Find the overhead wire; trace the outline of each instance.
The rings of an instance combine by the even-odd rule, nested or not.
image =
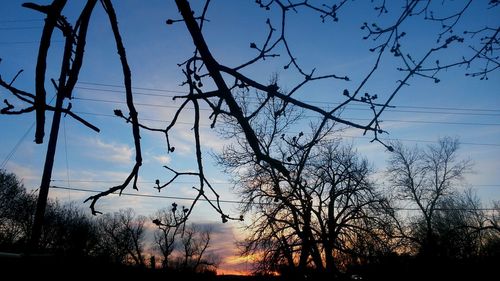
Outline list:
[[[378,137],[382,140],[410,142],[423,143],[437,143],[437,141],[427,140],[412,139],[398,138],[388,138]],[[96,113],[88,112],[77,111],[73,111],[74,113],[86,115],[106,117],[112,118],[116,118],[116,116],[111,114]],[[460,142],[460,144],[465,145],[483,146],[487,146],[500,147],[500,144],[488,143],[466,142]],[[342,134],[337,135],[341,137],[357,139],[373,139],[368,136],[357,136]],[[140,118],[140,120],[145,121],[157,122],[162,123],[167,123],[171,120],[166,120],[147,118]],[[180,121],[176,121],[177,124],[192,125],[192,123]],[[208,124],[200,124],[201,127],[205,127],[209,128],[211,126]],[[300,132],[288,132],[290,133],[294,133],[298,134]]]
[[[115,180],[83,180],[77,179],[79,180],[70,180],[70,182],[77,183],[120,183],[123,181]],[[500,187],[500,184],[469,184],[469,186],[476,187]],[[199,181],[175,181],[175,183],[182,184],[199,184]],[[228,181],[217,181],[213,183],[216,184],[233,184],[232,182]],[[136,183],[145,184],[155,184],[155,181],[139,181]],[[67,180],[63,179],[53,179],[50,181],[55,182],[64,182]]]
[[[23,135],[21,137],[11,150],[4,159],[0,165],[0,170],[3,170],[6,166],[21,144],[32,130],[35,124],[35,122],[33,122]]]
[[[490,123],[468,122],[458,122],[436,121],[412,120],[388,119],[384,119],[383,122],[410,123],[433,124],[456,125],[481,126],[500,126],[500,123]],[[74,100],[79,100],[95,102],[111,103],[116,104],[126,104],[126,101],[115,100],[97,99],[76,97],[75,96]],[[161,108],[171,108],[175,109],[178,108],[177,106],[156,104],[148,103],[134,102],[134,105],[139,106],[143,106]],[[365,118],[358,118],[350,117],[349,120],[364,121],[370,121],[373,119]],[[211,111],[211,109],[205,108],[201,108],[198,110],[205,111]],[[186,109],[192,110],[195,108],[187,107],[183,107]]]
[[[68,154],[67,143],[66,123],[66,118],[64,118],[63,121],[63,131],[64,143],[65,161],[66,167],[67,185],[69,187],[71,187],[70,181],[69,168]],[[68,194],[69,200],[71,197],[71,193],[69,190]]]
[[[386,109],[386,112],[410,113],[427,114],[453,115],[461,115],[472,116],[470,115],[479,116],[496,116],[500,117],[500,113],[487,113],[465,112],[455,112],[433,111],[411,110]],[[120,90],[106,89],[100,89],[85,87],[76,86],[75,89],[80,89],[92,91],[97,91],[119,93],[123,93],[125,92]],[[134,92],[134,95],[143,96],[148,96],[166,98],[172,98],[176,96],[172,95],[167,95],[150,93],[138,92]],[[353,108],[357,105],[352,105],[346,109],[350,111],[372,111],[368,108]],[[251,101],[248,103],[257,103]],[[173,105],[169,107],[175,108]],[[85,100],[85,97],[80,99]],[[175,92],[172,89],[171,92]],[[146,106],[152,106],[147,104]],[[316,103],[321,103],[319,102],[313,102]]]
[[[177,200],[194,201],[196,200],[196,198],[180,196],[174,196],[158,195],[138,193],[130,193],[123,192],[119,193],[113,193],[113,194],[121,196],[141,197],[148,198],[171,199]],[[449,211],[456,211],[460,210],[467,211],[471,210],[484,211],[493,211],[500,210],[500,208],[437,208],[434,210]],[[239,204],[262,205],[273,205],[277,203],[253,202],[249,202],[234,200],[225,200],[219,199],[218,202],[223,203]],[[51,188],[65,190],[69,189],[75,191],[91,193],[99,193],[102,191],[86,189],[78,188],[72,188],[60,186],[56,186],[52,185]],[[402,211],[421,211],[417,208],[413,208],[393,207],[395,208],[390,208],[391,210]],[[370,207],[366,209],[390,210],[388,208],[378,208]],[[199,198],[198,201],[202,201],[207,202],[216,200],[208,200],[204,198]]]
[[[399,108],[424,109],[431,110],[461,111],[495,112],[498,113],[485,113],[485,115],[500,116],[500,109],[463,108],[451,107],[434,107],[418,106],[398,105],[394,105],[394,107]],[[78,84],[91,85],[96,85],[117,88],[123,89],[121,90],[107,89],[91,87],[86,87],[76,86],[75,88],[83,90],[96,91],[108,92],[121,93],[125,93],[122,86],[117,85],[109,84],[86,82],[78,82]],[[426,111],[412,111],[402,110],[388,109],[389,111],[398,112],[421,113],[430,113],[468,115],[466,114],[479,115],[483,115],[479,113],[446,112]],[[136,87],[131,87],[134,89],[145,90],[150,91],[171,93],[188,94],[188,92],[176,90],[154,88]],[[157,97],[172,98],[175,96],[173,95],[165,95],[148,93],[140,92],[134,92],[134,95],[153,96]],[[303,102],[321,104],[338,105],[342,103],[338,102],[329,102],[321,101],[303,100]],[[361,109],[355,109],[358,110],[371,110],[363,108]]]
[[[500,109],[495,109],[473,108],[468,108],[446,107],[436,107],[420,106],[398,105],[393,105],[396,107],[407,108],[422,109],[445,110],[453,110],[476,111],[487,111],[500,112]],[[188,92],[186,91],[173,90],[147,87],[135,87],[135,86],[131,88],[133,89],[148,90],[152,91],[163,92],[172,92],[177,93],[188,94]],[[80,81],[79,80],[78,84],[91,85],[102,86],[116,88],[124,89],[124,85],[101,83]],[[304,102],[309,102],[327,104],[341,104],[336,102],[325,102],[321,101],[304,100]],[[102,90],[97,88],[86,88],[88,89],[97,90]],[[119,92],[125,92],[123,91],[116,91]],[[171,96],[165,96],[168,97],[173,97]]]
[[[35,125],[36,122],[34,120],[31,125],[28,129],[21,137],[11,150],[7,155],[2,162],[0,166],[0,169],[4,169],[21,144],[24,141]],[[52,102],[56,96],[57,95],[53,95],[53,96],[49,102],[49,104],[52,103]]]
[[[399,110],[391,109],[387,111],[409,113],[436,114],[470,115],[485,116],[500,116],[500,114],[496,114],[499,110],[493,109],[443,107],[429,107],[419,106],[397,105],[396,107],[400,108],[434,110],[441,110],[442,112],[433,111],[425,111]],[[107,182],[109,181],[74,180],[70,180],[69,173],[69,166],[67,148],[66,126],[64,122],[63,127],[65,151],[66,155],[67,187],[55,186],[50,186],[53,188],[95,193],[101,191],[83,189],[71,187],[70,182]],[[424,123],[454,125],[473,125],[500,126],[500,124],[494,123],[460,122],[428,121],[416,120],[383,120],[389,122]],[[9,160],[33,128],[35,124],[34,122],[24,134],[4,160],[0,167],[3,169]],[[195,200],[195,198],[172,196],[166,196],[143,194],[122,193],[121,195],[129,196],[186,200]],[[169,93],[187,94],[187,92],[183,91],[142,87],[133,87],[133,89]],[[123,90],[123,86],[103,83],[85,82],[78,82],[78,84],[122,88]],[[24,27],[0,27],[0,30],[19,30],[38,29],[41,27],[29,26]],[[76,86],[77,89],[111,92],[124,92],[115,90]],[[42,19],[21,19],[19,20],[0,20],[0,23],[15,22],[29,22],[42,21]],[[16,41],[12,42],[0,42],[0,44],[6,45],[11,44],[26,44],[39,43],[39,41]],[[149,93],[139,93],[137,92],[133,94],[148,96],[172,98],[174,96]],[[126,103],[123,101],[102,100],[83,98],[74,98],[81,100],[101,102]],[[171,108],[178,108],[174,106],[158,105],[158,104],[137,103],[136,105]],[[218,200],[222,203],[234,203],[241,204],[245,202],[231,200]],[[115,116],[95,113],[81,112],[79,113],[100,116]],[[463,144],[483,145],[500,146],[500,144],[464,143]],[[415,208],[397,208],[397,210],[419,210]],[[370,119],[357,118],[349,118],[353,120],[368,121]],[[165,120],[143,119],[144,120],[163,122],[169,122]],[[493,208],[481,208],[476,210],[500,210]],[[417,140],[409,140],[407,141],[426,142],[433,142],[435,141]],[[475,112],[443,112],[442,111],[477,111]],[[475,186],[500,186],[500,185],[491,185],[472,185]],[[320,102],[323,104],[339,104],[330,102]],[[367,110],[365,109],[349,108],[352,110]],[[304,102],[319,103],[318,101],[306,101]],[[478,112],[496,112],[494,113],[476,113]],[[178,182],[181,183],[196,183],[194,182]],[[209,201],[205,199],[198,199],[201,201]],[[151,181],[142,183],[155,183]],[[355,136],[345,136],[349,138]],[[62,41],[52,41],[55,42],[64,42]],[[358,137],[361,138],[370,138],[368,137]],[[51,180],[54,181],[62,181],[60,180]],[[451,210],[459,210],[457,209],[448,209]],[[229,185],[229,182],[224,183]]]

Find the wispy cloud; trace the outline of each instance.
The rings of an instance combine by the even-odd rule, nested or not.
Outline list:
[[[224,146],[228,144],[228,140],[225,139],[220,136],[213,130],[206,128],[200,128],[200,143],[203,148],[211,150],[216,152],[220,152]],[[186,143],[190,143],[193,148],[194,146],[194,136],[192,130],[181,130],[177,136],[182,142]]]
[[[236,222],[232,222],[225,224],[214,222],[208,222],[204,223],[196,223],[203,228],[208,228],[212,230],[211,241],[211,245],[209,249],[210,253],[217,255],[222,258],[221,262],[218,269],[218,274],[224,274],[247,275],[251,273],[253,263],[256,257],[254,256],[242,256],[237,246],[237,242],[243,235],[241,232],[240,223]]]
[[[158,156],[153,156],[151,157],[159,163],[163,165],[168,164],[171,162],[171,157],[163,155],[156,155]]]
[[[91,156],[98,159],[114,163],[121,164],[128,164],[132,162],[132,157],[134,152],[132,148],[125,144],[114,142],[106,142],[100,139],[94,138],[88,140],[88,144],[91,148]]]
[[[10,161],[6,166],[6,171],[13,173],[20,179],[27,189],[38,187],[40,183],[41,175],[41,169],[32,166],[26,165],[21,165],[15,162]]]

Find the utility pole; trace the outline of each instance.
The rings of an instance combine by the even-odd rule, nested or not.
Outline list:
[[[32,253],[38,249],[41,236],[45,212],[53,167],[56,150],[61,117],[62,111],[61,113],[63,102],[65,97],[63,92],[57,90],[57,98],[51,128],[47,149],[45,162],[41,182],[38,198],[34,221],[31,235],[28,247],[29,252]]]

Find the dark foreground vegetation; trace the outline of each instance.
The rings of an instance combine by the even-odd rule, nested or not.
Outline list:
[[[181,84],[187,93],[174,98],[180,101],[166,127],[151,127],[134,106],[133,77],[142,77],[129,64],[120,24],[127,18],[115,10],[110,0],[90,0],[69,14],[64,8],[80,1],[53,0],[50,5],[27,3],[22,6],[42,14],[45,18],[37,55],[34,92],[17,80],[23,70],[0,76],[0,87],[10,95],[0,113],[8,115],[36,113],[35,143],[44,143],[46,112],[54,112],[36,211],[37,196],[26,192],[14,176],[3,173],[0,200],[0,251],[6,253],[0,262],[3,275],[53,280],[62,278],[123,279],[160,277],[173,280],[231,279],[215,276],[217,258],[206,255],[211,232],[184,224],[198,201],[207,200],[220,217],[222,222],[246,220],[248,237],[241,243],[244,255],[257,255],[256,271],[264,275],[252,279],[273,279],[278,277],[262,277],[277,272],[286,280],[451,280],[455,279],[480,280],[493,276],[500,254],[500,202],[491,202],[495,207],[484,207],[472,191],[463,191],[463,179],[471,170],[471,163],[458,156],[458,140],[446,137],[425,148],[410,148],[383,139],[386,129],[381,116],[394,105],[396,97],[412,84],[439,83],[448,76],[443,73],[462,66],[466,76],[486,80],[500,69],[499,56],[500,28],[478,21],[477,16],[464,21],[472,13],[486,19],[500,7],[499,1],[403,1],[372,1],[364,6],[373,13],[360,13],[356,6],[350,11],[348,0],[334,5],[312,1],[254,1],[266,17],[255,21],[265,33],[247,35],[250,51],[231,55],[235,60],[217,56],[221,43],[240,40],[233,31],[227,38],[213,37],[203,27],[215,22],[215,1],[175,0],[175,9],[165,12],[166,24],[175,28],[182,25],[193,48],[178,66],[182,72]],[[95,131],[101,130],[71,110],[71,101],[86,55],[87,30],[104,19],[112,32],[121,66],[127,108],[115,104],[114,114],[131,128],[135,156],[129,173],[120,183],[85,199],[94,215],[100,214],[97,203],[102,198],[130,187],[136,189],[143,163],[141,132],[150,131],[166,136],[166,153],[173,154],[179,140],[169,137],[178,133],[178,116],[192,116],[193,167],[184,172],[165,166],[174,177],[167,181],[155,180],[158,192],[181,177],[192,176],[198,179],[196,199],[186,208],[173,203],[171,208],[160,211],[151,220],[157,227],[154,246],[159,258],[153,270],[145,253],[144,226],[147,218],[134,215],[130,210],[90,218],[76,207],[47,201],[60,121],[63,113]],[[218,193],[207,178],[203,127],[207,120],[223,137],[234,140],[216,158],[225,171],[234,175],[235,185],[244,202],[241,216],[227,213],[221,206]],[[354,35],[340,27],[343,32],[318,34],[327,50],[344,50],[368,41],[363,51],[352,58],[371,58],[361,69],[346,67],[344,62],[358,64],[362,61],[329,61],[338,51],[319,53],[320,48],[298,51],[307,39],[304,30],[319,30],[317,24],[309,21],[311,13],[328,25],[351,20],[360,34]],[[391,153],[383,184],[375,182],[371,165],[351,147],[335,141],[348,129],[358,130]],[[57,31],[63,36],[65,43],[57,63],[61,65],[58,79],[51,79],[56,105],[47,104],[49,81],[53,74],[51,44]],[[348,105],[367,110],[363,120],[343,113]],[[301,28],[296,28],[295,14],[307,16],[299,20]],[[310,99],[329,96],[321,105]],[[319,58],[326,65],[314,67]],[[283,69],[281,81],[275,69]],[[111,67],[104,70],[116,75]]]
[[[35,277],[40,280],[59,280],[76,279],[80,280],[93,279],[103,280],[103,278],[110,278],[110,280],[144,280],[144,278],[160,278],[170,280],[216,280],[215,273],[195,273],[191,271],[180,271],[157,269],[113,263],[103,259],[88,257],[74,257],[51,255],[34,255],[30,256],[24,255],[4,255],[0,257],[1,270],[3,276],[14,276],[20,280],[28,280]]]
[[[190,271],[182,271],[158,269],[111,263],[105,260],[94,258],[79,258],[49,255],[40,255],[30,256],[1,254],[0,259],[0,268],[3,276],[12,276],[19,280],[28,280],[35,277],[40,280],[66,280],[76,278],[83,280],[96,278],[100,280],[107,278],[114,280],[160,280],[155,278],[160,278],[164,280],[197,280],[248,281],[311,280],[495,280],[496,270],[500,260],[492,257],[461,260],[438,260],[432,261],[411,257],[394,257],[385,259],[376,264],[371,264],[352,269],[352,273],[336,277],[326,274],[322,275],[311,273],[306,276],[295,274],[285,274],[281,276],[250,276],[216,275],[212,272],[206,273],[197,273]]]
[[[251,209],[257,216],[248,229],[248,237],[240,243],[242,254],[254,254],[261,257],[254,263],[256,276],[242,277],[216,275],[219,258],[208,253],[211,232],[194,226],[175,223],[180,214],[186,213],[174,203],[171,209],[160,210],[149,219],[157,226],[154,242],[145,240],[145,217],[134,215],[131,210],[91,217],[76,206],[49,201],[42,235],[37,252],[27,250],[33,218],[36,195],[29,193],[15,175],[0,170],[0,269],[5,276],[30,277],[34,275],[44,279],[61,279],[76,276],[83,278],[107,277],[114,278],[163,278],[169,280],[451,280],[487,280],[494,277],[500,261],[500,235],[498,202],[494,203],[495,208],[484,208],[471,191],[459,192],[454,188],[471,165],[456,158],[457,142],[452,139],[443,139],[439,145],[430,146],[425,150],[411,150],[395,143],[394,156],[389,163],[390,185],[397,198],[390,198],[391,191],[379,192],[370,180],[368,165],[350,148],[325,146],[309,174],[309,179],[318,186],[290,189],[287,200],[288,205],[273,204],[272,192],[262,193],[274,179],[266,171],[250,168],[248,178],[240,179],[243,184],[243,195],[250,195],[268,204],[253,205]],[[409,202],[419,207],[410,209],[398,207],[400,202]],[[260,179],[261,189],[253,189],[256,182],[250,178]],[[437,182],[430,180],[436,175],[448,175]],[[322,201],[319,212],[310,207]],[[319,190],[324,193],[310,193],[309,190]],[[333,180],[341,175],[343,180]],[[400,211],[412,211],[406,215]]]

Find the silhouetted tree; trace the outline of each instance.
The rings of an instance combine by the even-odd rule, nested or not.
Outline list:
[[[171,209],[162,209],[157,211],[152,217],[152,222],[158,226],[159,231],[155,231],[155,241],[156,245],[163,256],[162,265],[163,268],[168,268],[171,261],[171,255],[175,249],[177,245],[179,236],[182,235],[185,229],[185,223],[179,223],[179,221],[183,220],[184,206],[182,211],[176,208],[178,204],[174,203]]]
[[[194,272],[213,272],[218,264],[218,256],[206,253],[210,245],[211,229],[206,227],[203,228],[194,224],[186,225],[185,218],[188,208],[177,209],[177,203],[173,203],[171,209],[160,209],[153,217],[152,222],[157,225],[159,230],[155,234],[155,241],[158,248],[163,256],[162,267],[178,270]]]
[[[130,209],[123,209],[112,214],[105,214],[101,217],[98,218],[98,231],[100,239],[99,241],[98,250],[99,255],[109,257],[113,261],[119,263],[129,264],[129,263],[141,266],[145,266],[143,248],[145,230],[144,225],[146,221],[146,217],[135,215],[133,210],[129,208]]]
[[[178,258],[179,267],[183,270],[197,272],[202,272],[213,271],[217,266],[217,258],[213,255],[208,255],[206,252],[210,245],[211,235],[211,230],[207,228],[203,229],[199,229],[199,226],[193,224],[185,230],[181,237],[181,247],[180,254]]]
[[[168,136],[177,123],[178,118],[190,105],[194,108],[193,135],[196,154],[196,172],[180,173],[172,169],[176,176],[183,175],[198,176],[199,184],[195,187],[199,192],[189,210],[202,198],[210,200],[223,221],[241,218],[227,215],[220,207],[217,200],[211,200],[206,191],[214,193],[219,198],[215,188],[207,181],[204,170],[200,135],[201,105],[210,107],[212,127],[216,127],[223,116],[241,127],[241,135],[257,161],[264,162],[288,180],[293,178],[285,160],[275,158],[259,145],[257,128],[252,126],[252,121],[271,99],[280,99],[282,108],[276,112],[282,112],[292,105],[314,115],[319,124],[311,133],[315,135],[323,130],[327,123],[335,122],[373,135],[372,141],[380,142],[390,150],[390,146],[382,142],[379,136],[385,132],[380,121],[382,115],[395,98],[414,77],[426,78],[435,83],[440,82],[439,76],[442,71],[462,66],[467,68],[467,75],[484,79],[499,68],[498,53],[500,27],[494,26],[469,26],[462,28],[459,24],[470,9],[478,7],[474,11],[489,11],[498,9],[498,2],[465,1],[454,6],[447,1],[407,1],[402,4],[385,1],[374,1],[365,4],[367,8],[375,9],[374,18],[364,18],[366,14],[348,10],[350,1],[340,1],[336,4],[304,1],[260,0],[254,2],[269,16],[267,20],[261,23],[268,33],[262,38],[248,38],[250,49],[256,52],[251,58],[243,54],[238,62],[230,63],[213,55],[213,47],[207,43],[204,30],[212,1],[208,0],[193,11],[188,0],[175,0],[181,19],[167,19],[166,24],[184,23],[194,44],[194,54],[179,64],[185,76],[184,84],[188,90],[188,94],[174,98],[182,101],[174,117],[165,128],[152,128],[141,123],[134,105],[131,73],[118,24],[118,17],[110,0],[100,0],[109,20],[122,68],[128,113],[118,109],[114,113],[131,125],[135,148],[135,163],[123,183],[87,199],[94,214],[98,213],[94,205],[100,198],[116,191],[122,191],[130,184],[137,189],[137,180],[142,162],[140,139],[140,130],[152,130],[165,135],[167,143],[167,152],[172,153],[175,149]],[[0,78],[0,85],[25,104],[25,108],[18,109],[6,99],[1,114],[21,114],[35,111],[37,123],[36,142],[43,142],[45,114],[46,110],[66,113],[94,130],[98,129],[76,115],[70,107],[62,108],[64,99],[71,96],[83,61],[87,28],[90,24],[90,17],[98,1],[87,1],[74,25],[62,14],[67,1],[55,0],[49,5],[37,5],[29,2],[24,6],[46,15],[36,66],[36,94],[21,90],[14,85],[17,75],[9,81]],[[294,47],[296,43],[289,35],[301,36],[301,31],[290,28],[291,15],[315,13],[324,24],[332,24],[345,18],[353,20],[359,15],[360,37],[368,41],[366,49],[373,54],[372,63],[368,63],[361,77],[352,78],[344,73],[329,73],[317,68],[300,64],[308,58],[297,57]],[[54,107],[46,103],[46,77],[47,55],[53,35],[58,30],[64,35],[65,43],[59,80],[53,82],[58,98],[58,106]],[[251,70],[259,64],[273,62],[279,58],[284,59],[283,67],[292,78],[287,90],[260,78]],[[310,85],[320,81],[351,82],[347,87],[337,86],[326,90],[334,93],[332,101],[340,103],[333,108],[308,102]],[[394,68],[394,85],[384,90],[387,94],[374,93],[369,87],[371,81],[378,79],[378,72]],[[359,122],[341,114],[345,106],[354,104],[363,105],[372,112],[368,122]],[[417,30],[409,26],[418,20],[430,26],[425,29],[425,37],[431,39],[414,47],[405,42]],[[263,97],[252,111],[244,112],[242,103],[235,96],[238,89],[246,89],[248,98]],[[338,37],[334,43],[344,44],[346,38]],[[309,145],[315,145],[317,138],[311,138]],[[169,181],[156,187],[160,189],[168,185]]]
[[[493,209],[489,215],[487,215],[488,219],[488,225],[485,226],[485,228],[492,229],[498,232],[500,232],[500,201],[494,201],[493,204]]]
[[[471,163],[467,160],[460,160],[457,155],[459,147],[458,139],[446,137],[439,140],[438,144],[428,146],[423,150],[417,147],[411,148],[406,147],[399,143],[393,144],[394,150],[388,162],[388,180],[402,202],[408,202],[418,210],[419,216],[412,220],[408,229],[403,230],[404,235],[418,244],[418,250],[421,254],[432,257],[437,255],[437,235],[436,224],[440,205],[453,204],[448,198],[456,191],[456,187],[471,168]]]
[[[321,130],[314,130],[318,134],[286,134],[288,127],[301,117],[300,112],[295,112],[291,106],[285,111],[277,113],[282,107],[281,100],[272,98],[261,110],[262,115],[256,116],[251,123],[256,130],[260,146],[265,153],[282,162],[290,173],[287,177],[274,167],[255,158],[250,146],[240,138],[238,124],[225,128],[225,134],[234,140],[237,145],[228,145],[218,159],[225,171],[233,173],[235,187],[244,200],[243,212],[252,215],[247,228],[250,234],[243,243],[243,252],[247,254],[256,253],[261,257],[258,270],[271,272],[279,270],[304,274],[308,271],[341,274],[349,260],[357,260],[367,254],[366,246],[361,252],[360,244],[362,240],[381,253],[388,243],[383,240],[385,231],[389,229],[390,216],[384,213],[390,210],[390,204],[376,188],[370,178],[372,171],[366,160],[360,158],[351,146],[343,146],[334,138],[333,124],[320,124]],[[251,109],[244,106],[244,112]]]
[[[97,239],[95,231],[95,223],[85,212],[72,203],[64,204],[50,200],[48,203],[46,215],[46,226],[41,236],[40,248],[56,254],[74,257],[79,256],[92,256]],[[26,243],[29,239],[37,199],[35,195],[27,192],[21,182],[14,174],[10,174],[2,170],[0,174],[0,245],[1,251],[9,251],[18,252],[26,250]]]
[[[45,249],[57,254],[72,257],[84,257],[93,256],[99,239],[95,220],[83,210],[73,203],[61,204],[56,201],[49,201],[45,217],[45,226],[42,233],[40,244],[41,249]]]
[[[483,256],[492,257],[496,257],[497,260],[500,260],[500,201],[495,201],[493,205],[495,210],[492,210],[488,213],[486,215],[487,220],[483,226],[483,230],[485,230],[483,234],[486,241],[482,253]]]
[[[471,190],[462,193],[458,193],[443,199],[439,202],[434,220],[436,239],[436,249],[437,255],[444,257],[457,258],[467,258],[479,256],[482,246],[482,233],[474,230],[481,226],[484,219],[484,215],[478,198],[474,196]]]
[[[36,203],[36,196],[27,192],[26,191],[21,181],[17,178],[15,174],[9,173],[4,170],[0,170],[0,246],[3,251],[16,251],[23,250],[28,239],[29,239],[31,227],[33,220],[33,210]]]

